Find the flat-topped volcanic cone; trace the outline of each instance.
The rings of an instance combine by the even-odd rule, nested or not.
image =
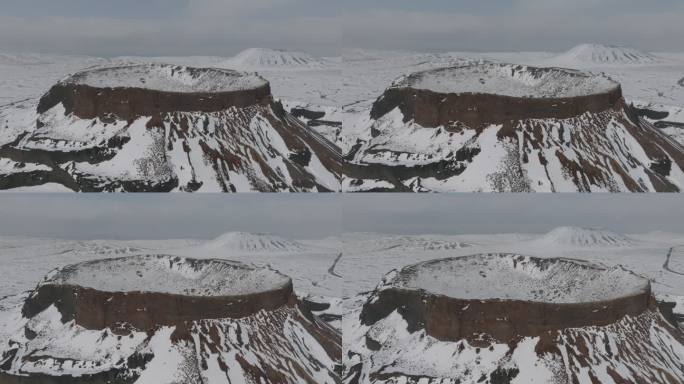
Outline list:
[[[540,68],[493,63],[472,63],[461,66],[435,69],[412,74],[395,82],[373,106],[370,117],[379,118],[398,106],[403,112],[405,121],[412,120],[425,127],[436,127],[458,121],[472,127],[493,124],[499,124],[512,120],[531,118],[568,118],[587,112],[601,112],[613,107],[622,97],[620,85],[605,77],[561,68]]]
[[[678,191],[684,187],[684,148],[641,119],[625,104],[619,84],[603,75],[558,68],[539,68],[519,65],[478,61],[411,74],[397,80],[375,101],[370,112],[369,140],[358,143],[347,156],[348,161],[346,189],[353,191],[377,190],[426,191],[549,191],[553,192],[588,191]]]
[[[400,379],[410,382],[485,383],[529,382],[533,377],[545,383],[623,383],[652,382],[675,383],[684,378],[684,360],[678,353],[684,350],[684,334],[663,318],[656,308],[648,280],[618,267],[608,267],[570,259],[543,259],[511,254],[482,254],[419,263],[388,274],[358,312],[358,324],[351,326],[351,351],[346,376],[362,382],[395,382]]]
[[[11,133],[0,137],[0,155],[8,164],[0,168],[0,188],[37,185],[49,182],[58,183],[74,190],[89,191],[197,191],[334,191],[339,189],[338,175],[341,161],[337,148],[308,129],[305,124],[290,115],[273,99],[268,82],[256,74],[216,68],[195,68],[162,64],[140,64],[116,67],[91,69],[70,76],[57,83],[39,100],[31,112],[31,102],[24,106],[11,105],[0,111]]]
[[[258,269],[238,263],[221,260],[193,260],[163,255],[145,255],[93,261],[68,266],[53,273],[40,284],[27,300],[23,309],[24,316],[30,318],[54,305],[62,315],[63,322],[74,320],[76,324],[88,329],[101,329],[125,323],[143,331],[162,325],[176,325],[188,321],[222,318],[238,318],[251,315],[261,310],[272,310],[286,305],[293,299],[292,284],[290,279],[270,269]]]
[[[568,328],[610,324],[627,315],[637,315],[649,309],[651,293],[649,281],[619,268],[605,269],[598,266],[562,259],[540,259],[515,255],[488,254],[430,261],[407,267],[388,279],[377,293],[377,299],[363,308],[362,319],[365,324],[370,324],[396,310],[409,312],[416,328],[424,328],[429,335],[441,340],[458,340],[486,333],[503,343],[520,336],[537,336],[547,331]]]
[[[254,105],[271,103],[270,85],[266,80],[257,75],[222,69],[209,68],[203,69],[157,64],[150,64],[95,69],[78,73],[57,83],[41,98],[37,109],[38,113],[43,113],[61,103],[65,109],[65,113],[74,115],[82,119],[92,119],[97,117],[104,119],[132,120],[144,116],[150,116],[166,112],[215,112],[234,107],[246,107]]]
[[[23,304],[1,309],[12,312],[0,319],[15,319],[3,325],[3,334],[10,335],[8,342],[0,344],[0,383],[218,383],[231,382],[336,383],[339,379],[335,371],[341,357],[340,333],[315,316],[293,293],[291,279],[269,268],[261,268],[230,261],[213,259],[193,259],[162,255],[142,255],[86,262],[65,267],[50,273],[26,299]]]

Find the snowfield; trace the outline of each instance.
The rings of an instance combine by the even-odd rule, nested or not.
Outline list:
[[[405,267],[400,274],[382,286],[400,289],[421,290],[434,294],[461,299],[478,300],[496,299],[529,301],[551,303],[576,303],[597,302],[634,295],[648,291],[649,285],[648,280],[617,267],[609,268],[565,259],[549,264],[543,264],[528,256],[493,254],[480,254],[450,259],[449,258]]]
[[[490,253],[513,253],[541,258],[565,258],[582,260],[605,269],[596,274],[560,267],[548,269],[498,263],[494,269],[483,270],[477,258],[472,258],[471,273],[458,275],[443,286],[436,282],[436,275],[456,276],[447,267],[422,271],[411,284],[448,294],[467,295],[463,290],[489,290],[487,297],[500,296],[561,302],[590,299],[597,294],[611,296],[643,289],[645,280],[633,278],[634,274],[646,277],[658,301],[671,307],[674,318],[684,321],[684,234],[658,232],[626,235],[603,230],[563,227],[542,234],[396,235],[369,233],[347,233],[337,237],[311,240],[298,240],[263,234],[229,233],[210,240],[73,241],[41,238],[0,237],[0,333],[2,337],[22,333],[21,304],[27,293],[51,270],[78,262],[130,255],[166,254],[170,257],[232,260],[272,268],[292,278],[297,296],[313,302],[317,314],[332,326],[343,331],[344,348],[355,353],[343,355],[347,370],[362,362],[364,354],[374,353],[372,363],[365,359],[361,375],[383,371],[388,375],[375,376],[375,382],[395,382],[403,373],[448,378],[459,378],[461,383],[475,383],[483,375],[506,373],[511,369],[518,369],[514,383],[529,383],[532,378],[554,377],[567,367],[579,377],[579,383],[591,383],[591,375],[605,374],[608,364],[630,378],[629,364],[606,352],[604,340],[609,340],[611,350],[623,350],[634,361],[641,359],[644,348],[670,371],[678,362],[667,359],[667,352],[680,353],[669,327],[658,312],[649,312],[637,317],[627,317],[610,326],[567,330],[555,343],[570,354],[561,358],[536,354],[535,348],[542,340],[534,337],[521,339],[514,350],[507,344],[494,343],[485,348],[473,341],[449,342],[437,340],[421,331],[413,332],[399,313],[394,313],[371,326],[359,326],[358,319],[362,306],[387,273],[422,261]],[[177,377],[176,367],[194,353],[181,345],[168,342],[174,329],[158,330],[154,338],[148,339],[143,332],[120,340],[110,333],[82,329],[72,324],[63,324],[48,310],[30,325],[51,348],[76,352],[79,342],[91,346],[73,359],[79,363],[72,368],[57,360],[53,367],[24,365],[22,369],[44,372],[55,367],[76,374],[98,371],[112,362],[106,357],[108,348],[116,348],[120,356],[152,349],[159,358],[149,363],[144,375],[160,374],[158,364],[166,364],[165,375]],[[296,314],[288,311],[270,316],[250,317],[229,326],[257,336],[258,326],[283,327],[307,338],[300,324],[290,321]],[[231,360],[230,347],[247,354],[252,348],[236,339],[225,338],[236,344],[215,343],[222,352],[202,354],[211,372],[211,365]],[[154,276],[143,274],[153,289],[159,290],[171,282],[168,275],[179,273],[193,288],[202,273],[192,270],[164,272]],[[574,348],[578,339],[597,340],[588,344],[590,358],[604,366],[592,365],[582,376]],[[138,284],[138,276],[120,276],[113,270],[110,288],[130,287],[145,288]],[[364,340],[367,334],[384,347],[378,351],[369,350]],[[483,272],[500,283],[484,287],[480,283]],[[100,280],[91,274],[79,276],[79,281]],[[218,322],[212,321],[222,334],[231,332]],[[302,341],[315,352],[317,342]],[[28,343],[26,353],[42,347]],[[292,342],[290,336],[282,336],[283,345]],[[572,276],[571,280],[555,279],[554,276]],[[650,368],[643,366],[637,372],[650,372]],[[434,356],[452,356],[448,359],[435,359]]]
[[[335,270],[354,284],[345,284],[345,314],[342,321],[345,371],[344,380],[350,383],[403,383],[440,384],[511,383],[579,384],[637,382],[678,382],[684,379],[681,358],[684,346],[681,330],[672,325],[684,326],[684,272],[681,257],[684,251],[684,235],[661,232],[625,235],[603,230],[563,227],[544,234],[430,235],[445,241],[464,243],[469,247],[448,249],[411,249],[383,246],[390,241],[408,243],[425,237],[351,233],[343,235],[344,253]],[[517,299],[561,303],[622,296],[618,293],[642,293],[649,283],[658,301],[673,309],[674,318],[651,309],[637,316],[626,316],[609,325],[572,328],[551,332],[544,336],[524,337],[506,342],[493,341],[486,334],[478,338],[447,341],[432,337],[412,316],[411,305],[395,310],[385,317],[366,325],[362,320],[362,307],[378,298],[374,293],[389,287],[423,289],[431,293],[477,300]],[[575,266],[564,271],[562,264],[544,269],[526,263],[530,256],[541,258],[565,258],[585,260],[594,265],[599,264],[606,268],[595,275]],[[398,270],[430,259],[408,280],[397,280]],[[487,254],[518,253],[521,264]],[[458,267],[452,262],[454,257],[466,257]],[[495,263],[485,263],[488,257],[495,258]],[[480,322],[496,321],[488,316]]]
[[[273,236],[241,233],[232,233],[207,241],[190,240],[138,241],[63,241],[51,239],[3,238],[0,242],[0,252],[18,253],[1,255],[3,273],[9,266],[4,262],[15,259],[14,273],[44,273],[45,268],[25,264],[28,260],[61,265],[35,286],[36,280],[20,287],[2,275],[3,287],[0,294],[0,362],[0,382],[31,374],[57,376],[75,383],[97,382],[101,376],[123,383],[183,383],[270,382],[275,376],[282,383],[312,382],[333,384],[340,381],[335,367],[340,364],[341,343],[339,331],[341,314],[333,283],[339,278],[327,272],[338,256],[335,240],[292,241],[296,248],[283,248],[284,239]],[[200,309],[201,300],[226,300],[226,311],[237,311],[235,316],[177,321],[172,316],[148,329],[143,321],[134,326],[118,321],[112,326],[102,328],[87,320],[98,307],[96,317],[130,316],[134,319],[154,304],[138,301],[130,308],[129,297],[135,301],[149,294],[177,295],[169,303],[187,299],[190,307],[211,313],[219,308],[210,306]],[[64,307],[60,299],[50,299],[53,291],[45,291],[54,286],[91,288],[74,293],[83,301],[76,305],[87,306],[89,293],[101,298],[92,308],[66,319],[70,306]],[[295,281],[297,300],[287,294],[293,280],[274,270],[273,265],[280,265],[292,271],[299,271]],[[31,299],[40,302],[45,298],[58,301],[29,314],[26,309]],[[259,299],[248,299],[253,294],[261,295]],[[25,258],[26,252],[34,252],[33,257]],[[28,295],[32,285],[36,288]]]
[[[446,235],[425,235],[417,236],[368,233],[347,233],[340,236],[316,240],[287,239],[274,235],[231,232],[210,240],[150,240],[128,241],[105,240],[83,241],[14,237],[0,237],[0,297],[16,295],[31,289],[53,269],[80,262],[130,255],[161,254],[184,257],[231,260],[270,267],[292,278],[295,290],[300,295],[351,299],[374,289],[389,271],[424,261],[442,258],[491,253],[513,253],[542,258],[548,257],[578,259],[612,268],[620,266],[626,270],[648,278],[657,297],[670,300],[684,297],[684,234],[666,233],[661,232],[625,235],[599,229],[561,227],[542,234]]]
[[[235,71],[220,69],[214,69],[200,72],[181,66],[170,66],[155,64],[148,65],[132,65],[91,70],[80,72],[64,80],[64,83],[83,85],[98,88],[137,88],[162,91],[166,92],[209,93],[238,91],[252,89],[267,85],[267,81],[253,73],[242,73]]]
[[[442,258],[494,253],[511,253],[542,258],[564,258],[585,261],[611,267],[621,266],[627,270],[648,278],[657,297],[684,296],[684,270],[669,266],[680,262],[684,247],[684,234],[655,233],[637,234],[615,234],[608,230],[570,227],[561,227],[542,234],[444,235],[432,235],[444,242],[467,244],[468,246],[445,249],[441,248],[397,247],[387,246],[391,238],[392,244],[400,243],[419,244],[425,236],[400,236],[379,234],[349,233],[342,236],[344,253],[334,269],[347,280],[354,280],[344,284],[344,297],[352,297],[373,290],[389,271],[424,261]],[[606,234],[631,239],[629,245],[622,242],[616,243],[603,240]],[[363,274],[359,273],[357,265],[364,265]],[[670,262],[666,263],[670,253]]]
[[[606,92],[616,89],[620,85],[604,76],[596,75],[588,75],[578,71],[555,69],[545,71],[530,67],[498,63],[478,62],[477,63],[425,71],[412,74],[393,82],[392,87],[401,88],[406,87],[431,91],[444,94],[455,93],[494,94],[515,97],[538,98],[563,98],[574,97]]]
[[[139,255],[141,256],[98,260],[68,266],[51,272],[39,285],[64,285],[84,287],[106,292],[156,292],[192,296],[233,296],[264,292],[285,287],[291,283],[290,279],[272,269],[262,268],[257,269],[245,264],[216,259],[212,259],[200,264],[179,257],[160,255]]]
[[[468,165],[465,172],[453,177],[411,177],[397,185],[381,179],[342,179],[342,190],[351,192],[396,189],[415,191],[598,191],[650,190],[656,188],[645,170],[653,160],[644,155],[620,122],[625,116],[614,116],[609,142],[600,143],[604,148],[564,153],[565,159],[555,159],[557,143],[573,137],[570,130],[561,127],[590,125],[598,117],[584,115],[571,119],[562,119],[546,128],[540,148],[516,147],[515,140],[493,142],[496,126],[475,137],[465,133],[426,130],[414,122],[399,123],[402,115],[389,114],[377,121],[370,118],[371,105],[394,83],[442,91],[471,92],[487,91],[520,96],[576,95],[609,89],[619,82],[627,102],[642,110],[644,122],[654,124],[646,128],[682,144],[684,117],[684,55],[675,53],[644,53],[630,48],[585,44],[564,53],[530,52],[475,53],[469,52],[423,53],[400,51],[345,50],[339,57],[315,57],[305,53],[258,48],[248,49],[233,57],[127,57],[105,58],[28,54],[3,54],[0,66],[0,110],[0,144],[11,143],[24,132],[36,129],[32,111],[38,98],[59,80],[85,69],[99,69],[116,66],[133,68],[142,63],[170,63],[182,68],[189,66],[216,68],[220,71],[239,70],[257,74],[269,82],[274,95],[288,111],[303,110],[314,114],[298,114],[298,120],[308,129],[328,141],[355,163],[414,167],[432,161],[452,161],[458,148],[488,152],[470,163],[453,164],[457,168]],[[172,167],[159,167],[160,139],[155,133],[130,132],[130,141],[141,141],[105,164],[95,165],[78,161],[63,170],[70,175],[98,175],[92,182],[95,188],[120,189],[111,180],[120,179],[128,183],[137,183],[141,177],[155,176],[150,180],[168,189],[170,170],[178,176],[179,186],[173,190],[219,191],[224,190],[249,191],[259,190],[265,177],[257,171],[228,170],[218,177],[208,168],[213,165],[193,148],[188,156],[179,144],[167,154]],[[76,140],[49,132],[23,141],[36,148],[69,143],[79,148],[88,148],[112,136],[118,127],[96,123],[96,131],[84,131],[87,127],[75,127]],[[163,71],[142,83],[133,72],[120,75],[132,85],[159,88],[206,89],[196,83],[209,84],[213,79],[195,79],[180,69],[172,75]],[[602,162],[605,148],[622,168],[616,171],[611,163],[600,164],[605,171],[597,185],[578,185],[564,169],[568,162]],[[340,190],[340,183],[315,156],[307,170],[316,173],[325,189]],[[445,67],[467,68],[473,63],[489,63],[487,74],[465,70],[445,76]],[[664,189],[683,188],[684,174],[674,168]],[[568,67],[537,78],[522,70],[531,67]],[[278,175],[289,173],[277,159],[267,160]],[[258,76],[250,73],[239,87],[261,83]],[[521,170],[511,166],[517,155],[528,161]],[[89,81],[106,87],[109,78],[96,76]],[[521,173],[526,176],[516,181],[507,180],[505,174]],[[195,148],[201,142],[190,137],[187,143]],[[522,127],[516,127],[522,141],[527,134]],[[11,169],[18,176],[36,173]],[[409,76],[417,71],[423,73],[421,77]],[[30,188],[45,189],[47,183]],[[289,183],[287,176],[277,182]],[[579,70],[588,75],[575,76]],[[630,179],[623,185],[623,176]]]

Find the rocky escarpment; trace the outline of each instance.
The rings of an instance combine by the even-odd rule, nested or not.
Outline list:
[[[340,158],[336,148],[289,114],[272,98],[269,83],[257,75],[222,69],[184,67],[158,64],[147,64],[95,69],[77,73],[55,84],[35,105],[9,106],[0,112],[8,128],[0,143],[0,157],[11,163],[0,169],[0,189],[37,185],[48,182],[59,183],[73,190],[88,191],[167,191],[172,190],[197,191],[333,191],[339,189]]]
[[[351,351],[345,363],[347,379],[351,382],[397,382],[460,383],[465,382],[508,383],[533,377],[549,383],[588,383],[657,382],[674,383],[684,378],[684,363],[677,354],[684,349],[684,334],[659,313],[651,292],[649,281],[619,267],[610,268],[570,259],[544,259],[508,254],[484,254],[423,262],[389,273],[356,313],[348,319]]]
[[[2,329],[11,338],[0,346],[0,383],[42,383],[46,382],[111,383],[155,382],[164,383],[216,383],[236,380],[292,383],[299,382],[334,383],[339,381],[335,370],[341,355],[340,334],[310,312],[310,308],[293,294],[291,279],[273,270],[224,260],[206,259],[199,260],[161,255],[142,255],[80,263],[62,268],[49,274],[23,302],[6,310],[15,312],[16,321],[6,325],[17,329]]]
[[[373,105],[370,118],[377,119],[397,108],[402,112],[405,122],[412,120],[424,127],[450,126],[457,121],[475,129],[494,124],[503,124],[513,120],[554,118],[563,119],[580,115],[586,112],[601,112],[617,106],[622,97],[620,85],[603,78],[589,76],[580,72],[565,70],[516,66],[472,65],[458,68],[445,68],[412,74],[392,85]],[[525,81],[532,83],[539,80],[541,85],[524,90]],[[467,79],[478,84],[464,84],[459,80],[465,80],[465,76],[473,78]],[[509,74],[501,73],[510,69],[510,79],[500,78]],[[448,81],[460,81],[452,86]],[[591,84],[596,80],[603,84]]]
[[[184,92],[175,91],[172,86],[165,89],[151,89],[119,86],[113,83],[114,87],[100,88],[83,81],[85,74],[80,73],[53,86],[39,101],[36,112],[41,115],[61,103],[66,113],[82,119],[120,120],[131,121],[141,117],[174,112],[215,112],[228,109],[232,107],[242,108],[254,105],[267,105],[272,102],[270,87],[267,81],[255,81],[252,89],[205,90],[201,89]],[[236,72],[227,72],[226,70],[206,69],[216,77],[220,75],[237,77],[242,76]],[[187,70],[189,76],[197,76],[201,74],[201,69],[191,68]],[[111,69],[101,70],[103,76],[114,76],[107,73]],[[45,124],[38,119],[37,125]],[[147,73],[139,73],[144,78]],[[146,86],[145,81],[138,86]],[[135,67],[141,70],[145,68]]]
[[[356,145],[346,157],[348,161],[345,189],[352,191],[374,190],[380,185],[389,190],[435,191],[552,191],[559,192],[582,191],[679,191],[684,185],[684,147],[664,136],[625,105],[619,84],[603,76],[557,68],[542,68],[486,62],[470,62],[463,65],[415,73],[397,80],[375,102],[370,112],[370,139]]]
[[[425,329],[427,334],[440,340],[458,341],[486,333],[502,343],[521,336],[538,336],[551,330],[612,324],[622,317],[638,315],[652,307],[650,283],[621,269],[604,270],[597,267],[562,259],[538,259],[521,256],[492,254],[430,261],[404,268],[376,292],[376,296],[365,305],[361,314],[361,324],[370,325],[396,311],[403,313],[410,319],[410,330]],[[428,281],[432,278],[443,278],[449,281]],[[507,271],[514,276],[506,276]]]
[[[191,260],[160,255],[102,260],[66,267],[41,283],[27,299],[22,310],[23,317],[32,318],[53,305],[59,312],[63,322],[73,321],[78,325],[88,329],[113,328],[121,324],[127,324],[141,330],[151,329],[157,326],[172,326],[205,319],[240,318],[253,315],[262,310],[271,311],[295,302],[291,280],[274,272],[256,270],[244,265],[218,260]],[[184,270],[191,271],[198,276],[189,276],[184,279],[198,280],[200,276],[206,281],[187,282],[188,286],[182,290],[177,290],[175,285],[182,285],[180,281],[168,289],[158,286],[156,291],[150,291],[154,287],[145,285],[147,279],[160,279],[164,281],[175,281]],[[221,286],[223,279],[237,285],[241,282],[253,285],[248,289],[228,290]],[[98,277],[98,281],[89,280],[79,281],[89,273],[108,275]],[[155,264],[164,264],[161,271],[154,270]],[[146,277],[145,269],[151,270]],[[217,284],[211,287],[207,282]]]

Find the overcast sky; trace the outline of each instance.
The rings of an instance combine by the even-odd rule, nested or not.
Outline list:
[[[525,195],[505,194],[360,194],[352,195],[314,194],[245,194],[237,195],[215,194],[0,194],[0,235],[43,236],[70,239],[153,239],[176,238],[212,238],[229,231],[265,232],[293,238],[319,238],[338,234],[342,231],[411,234],[440,233],[449,234],[502,233],[544,233],[556,227],[568,225],[604,229],[627,233],[637,233],[657,230],[684,233],[684,201],[679,194],[538,194]]]
[[[213,238],[228,231],[239,231],[276,234],[294,238],[320,238],[340,233],[341,224],[341,200],[331,194],[172,194],[9,194],[0,194],[0,235],[13,235],[75,239],[154,239],[177,238]]]
[[[345,195],[343,206],[343,228],[347,231],[366,232],[364,231],[404,234],[426,234],[430,233],[449,234],[507,233],[543,233],[560,226],[573,226],[605,229],[625,233],[643,233],[653,231],[684,233],[684,200],[680,194],[587,194],[570,193],[566,194],[435,194]]]
[[[424,51],[448,51],[455,50],[488,51],[537,50],[563,51],[578,43],[587,42],[628,45],[651,51],[684,51],[684,1],[677,0],[412,0],[14,0],[0,0],[0,51],[70,53],[106,56],[127,55],[206,55],[229,56],[245,48],[254,46],[302,50],[321,55],[337,54],[341,48],[402,49]]]

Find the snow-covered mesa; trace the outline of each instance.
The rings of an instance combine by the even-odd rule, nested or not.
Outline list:
[[[39,285],[64,285],[84,287],[106,292],[148,292],[195,296],[230,296],[251,294],[280,289],[289,285],[292,280],[274,270],[266,268],[256,268],[245,264],[215,259],[197,261],[169,255],[139,255],[120,258],[97,260],[69,266],[53,271]]]
[[[642,294],[649,291],[650,287],[647,279],[626,271],[619,267],[608,268],[572,260],[558,259],[545,263],[526,256],[502,254],[478,254],[470,256],[438,260],[422,263],[402,269],[388,285],[400,289],[417,290],[421,289],[431,293],[460,299],[475,300],[501,299],[549,303],[577,303],[598,302]]]
[[[582,96],[612,91],[618,88],[619,84],[605,76],[589,74],[573,70],[559,69],[543,69],[519,65],[506,64],[480,61],[468,64],[445,68],[424,71],[409,75],[394,82],[392,86],[399,88],[406,87],[448,94],[453,93],[494,94],[515,97],[542,98],[562,98]]]
[[[99,88],[140,88],[168,92],[199,93],[229,92],[253,89],[267,85],[267,81],[254,73],[243,73],[226,69],[208,68],[200,70],[187,67],[156,64],[139,64],[105,68],[83,71],[67,78],[62,82]]]

